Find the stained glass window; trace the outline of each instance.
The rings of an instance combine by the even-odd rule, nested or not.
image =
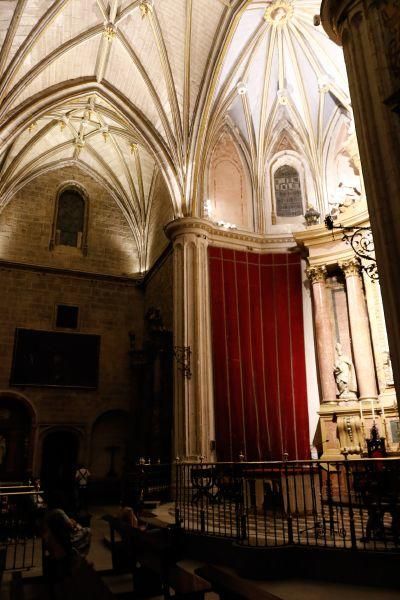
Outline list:
[[[296,169],[288,165],[281,166],[283,167],[278,168],[274,175],[274,181],[276,205],[276,212],[277,216],[286,217],[295,217],[303,214],[303,207],[301,187],[299,174]]]

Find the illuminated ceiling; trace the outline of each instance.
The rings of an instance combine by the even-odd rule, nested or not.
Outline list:
[[[290,128],[318,176],[322,164],[324,141],[339,114],[350,114],[349,97],[342,53],[312,21],[319,10],[320,0],[55,0],[8,0],[1,2],[0,31],[0,157],[1,172],[0,205],[5,203],[27,180],[59,163],[79,163],[109,187],[131,226],[137,240],[146,235],[155,177],[161,172],[169,190],[175,215],[201,214],[202,182],[207,154],[220,128],[229,121],[245,152],[256,192],[262,195],[262,174],[280,122]]]

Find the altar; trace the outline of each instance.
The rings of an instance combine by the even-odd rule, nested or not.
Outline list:
[[[313,464],[293,464],[287,463],[287,466],[279,464],[276,468],[249,468],[244,471],[245,504],[248,511],[254,511],[258,513],[266,512],[271,510],[276,511],[282,510],[285,514],[300,515],[316,513],[320,510],[321,485],[320,481],[321,477],[319,468]]]

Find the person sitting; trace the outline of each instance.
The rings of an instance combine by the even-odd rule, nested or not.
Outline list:
[[[79,552],[74,541],[75,522],[66,515],[62,509],[55,509],[49,511],[43,520],[41,533],[45,554],[43,565],[44,582],[49,589],[52,600],[92,600],[111,600],[112,596],[94,569]]]
[[[70,521],[66,514],[60,509],[55,509],[48,512],[42,522],[41,534],[45,556],[43,566],[44,576],[51,585],[62,580],[71,574],[73,564],[79,556],[77,552],[73,549],[71,533],[72,529]]]
[[[82,557],[87,556],[90,548],[91,538],[91,533],[90,528],[82,526],[73,519],[68,516],[62,508],[53,508],[46,513],[43,521],[45,529],[49,522],[59,524],[61,529],[61,523],[66,532],[68,532],[69,539],[73,549]]]

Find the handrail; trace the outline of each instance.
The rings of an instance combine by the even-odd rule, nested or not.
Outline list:
[[[358,550],[394,551],[400,547],[400,457],[380,457],[372,458],[333,460],[213,462],[175,462],[176,522],[186,531],[197,534],[218,536],[236,540],[243,545],[268,546],[294,545],[319,546]]]

